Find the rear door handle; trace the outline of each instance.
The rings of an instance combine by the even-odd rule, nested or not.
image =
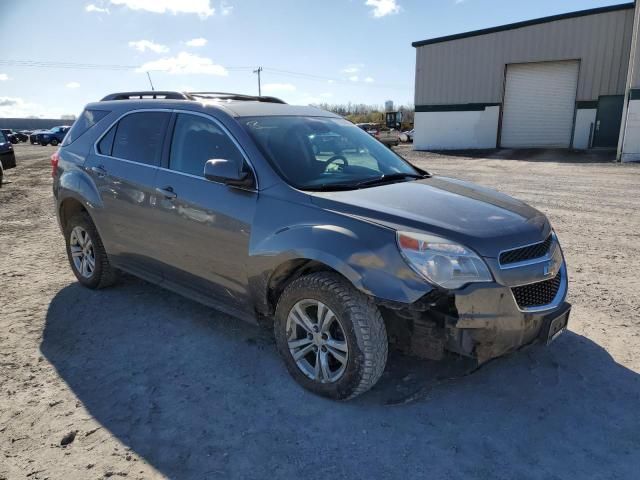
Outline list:
[[[163,188],[156,188],[156,192],[161,195],[165,197],[167,199],[172,200],[176,198],[178,194],[176,194],[171,186],[167,186]]]
[[[107,175],[107,172],[105,168],[101,165],[100,166],[96,166],[90,167],[90,171],[97,175],[99,177],[103,177]]]

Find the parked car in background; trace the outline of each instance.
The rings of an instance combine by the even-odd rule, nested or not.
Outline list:
[[[391,130],[386,130],[381,128],[378,124],[372,123],[361,123],[355,125],[360,128],[381,142],[389,147],[396,146],[399,144],[398,132]]]
[[[4,178],[4,171],[16,167],[16,162],[15,153],[12,145],[3,129],[0,133],[0,186],[1,188]]]
[[[20,141],[18,139],[12,130],[8,129],[2,129],[2,133],[4,134],[5,139],[11,143],[12,144],[16,144]]]
[[[414,129],[400,133],[399,138],[402,142],[408,143],[406,142],[413,142],[414,130]]]
[[[60,144],[64,139],[64,138],[71,127],[69,126],[60,126],[52,128],[51,130],[42,132],[37,135],[37,141],[40,145],[45,146],[49,145],[56,146]]]
[[[379,130],[374,136],[376,139],[390,148],[399,144],[399,135],[397,131],[393,130]]]
[[[449,351],[484,363],[535,341],[550,342],[566,330],[570,312],[567,269],[558,238],[545,214],[502,193],[456,179],[434,176],[413,165],[340,116],[316,108],[290,106],[275,98],[234,94],[163,92],[115,93],[87,106],[51,160],[56,211],[71,269],[80,283],[92,290],[112,285],[121,269],[248,321],[272,325],[276,345],[292,377],[307,390],[336,399],[350,399],[368,390],[380,379],[385,367],[389,345],[417,356],[439,360]]]
[[[20,143],[21,142],[25,142],[29,140],[29,134],[32,132],[23,130],[21,131],[14,132],[14,134]]]
[[[42,133],[46,132],[49,130],[40,129],[38,130],[34,130],[29,136],[29,140],[32,145],[40,143],[39,142],[38,135]]]

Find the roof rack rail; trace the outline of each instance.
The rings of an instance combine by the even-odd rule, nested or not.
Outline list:
[[[123,92],[113,93],[102,98],[101,101],[138,99],[155,99],[178,100],[191,100],[188,94],[172,91],[134,91],[132,92]]]
[[[134,91],[130,92],[119,92],[110,94],[101,99],[101,101],[122,100],[149,99],[180,100],[211,99],[243,101],[254,101],[272,103],[287,104],[283,100],[270,96],[256,96],[243,94],[224,92],[188,92],[166,91]]]
[[[269,96],[256,96],[243,94],[224,92],[185,92],[185,94],[191,97],[226,100],[249,101],[255,101],[269,103],[274,103],[285,104],[287,103],[277,97]]]

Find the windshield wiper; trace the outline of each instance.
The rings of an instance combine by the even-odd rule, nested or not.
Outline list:
[[[358,189],[364,187],[373,186],[393,182],[410,178],[411,179],[416,179],[431,178],[430,174],[398,173],[391,174],[385,174],[381,176],[357,182],[349,183],[337,183],[333,184],[329,183],[303,187],[303,190],[312,191],[345,191]]]
[[[356,187],[361,187],[378,185],[406,179],[409,178],[414,179],[418,179],[429,178],[430,175],[419,174],[409,173],[395,173],[391,174],[385,174],[379,177],[362,181],[355,184]]]
[[[357,189],[357,184],[353,183],[337,183],[335,184],[323,184],[311,186],[306,186],[301,188],[302,190],[309,191],[345,191]]]

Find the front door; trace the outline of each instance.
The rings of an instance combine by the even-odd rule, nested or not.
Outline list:
[[[624,96],[600,96],[598,103],[598,107],[593,144],[593,148],[617,148],[621,125]]]
[[[246,160],[225,129],[210,117],[187,113],[177,113],[167,168],[160,169],[156,177],[157,196],[154,215],[164,226],[163,234],[155,239],[158,259],[163,263],[164,281],[204,296],[225,311],[226,307],[246,313],[252,313],[249,300],[247,266],[251,228],[258,192],[238,189],[204,179],[203,172],[206,161],[210,159]]]

